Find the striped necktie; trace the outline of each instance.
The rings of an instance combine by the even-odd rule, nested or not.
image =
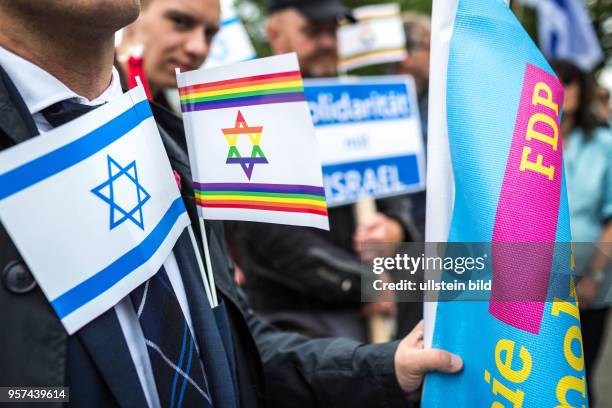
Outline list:
[[[45,118],[53,128],[58,127],[75,119],[93,110],[102,105],[86,105],[68,100],[64,100],[56,103],[42,110],[41,112]]]
[[[130,295],[143,331],[161,404],[165,407],[212,407],[212,401],[203,365],[195,342],[180,307],[178,300],[163,266],[156,275],[136,289]]]

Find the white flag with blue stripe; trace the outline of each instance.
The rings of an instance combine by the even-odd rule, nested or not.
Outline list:
[[[246,29],[240,19],[233,0],[221,0],[221,25],[220,30],[214,37],[211,45],[210,52],[203,66],[205,68],[211,68],[228,64],[250,60],[256,58],[256,53]]]
[[[570,60],[585,71],[591,71],[603,60],[604,55],[591,20],[583,0],[520,0],[525,4],[536,8],[538,13],[538,35],[540,47],[547,58],[562,59]]]
[[[41,288],[70,335],[116,304],[131,291],[156,273],[171,251],[177,239],[189,222],[176,182],[143,89],[139,86],[118,98],[67,124],[0,153],[0,219],[31,270]]]

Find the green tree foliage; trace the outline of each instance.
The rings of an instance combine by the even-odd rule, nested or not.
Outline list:
[[[593,18],[595,27],[598,33],[598,36],[606,57],[606,61],[608,65],[612,65],[612,0],[587,0],[587,4],[589,7],[592,18]]]

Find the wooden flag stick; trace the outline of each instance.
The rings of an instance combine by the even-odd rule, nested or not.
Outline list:
[[[392,320],[381,315],[375,315],[368,318],[368,331],[370,343],[382,343],[390,341],[392,336],[391,334]],[[358,225],[362,224],[372,217],[376,214],[376,209],[375,200],[371,198],[363,198],[356,202],[354,208],[355,217]]]
[[[211,289],[210,289],[208,280],[207,276],[198,247],[196,238],[192,228],[191,223],[188,227],[188,231],[190,236],[193,248],[196,255],[197,262],[198,264],[206,293],[206,294],[212,309],[214,306]]]
[[[214,273],[212,267],[210,254],[205,225],[204,219],[201,217],[199,217],[200,226],[205,256],[206,264],[206,268],[208,272],[208,276],[210,283],[211,290],[214,307],[218,305],[218,301],[216,293],[216,289],[214,277]]]

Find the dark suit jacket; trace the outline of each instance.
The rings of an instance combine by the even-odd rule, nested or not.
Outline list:
[[[230,389],[218,391],[227,394],[237,388],[240,407],[275,406],[333,406],[368,407],[403,406],[404,398],[395,378],[393,361],[397,343],[378,345],[365,345],[345,339],[328,339],[310,340],[295,334],[280,332],[258,318],[249,306],[245,296],[233,283],[232,270],[223,239],[223,225],[219,222],[207,222],[210,250],[218,293],[227,311],[228,338],[222,330],[211,333],[207,330],[212,316],[206,310],[206,300],[191,248],[183,234],[175,249],[197,337],[205,360],[213,353],[225,359],[225,355],[216,352],[230,342],[234,348],[225,351],[234,357],[236,385],[226,384]],[[14,276],[15,261],[22,258],[0,224],[0,270],[3,274],[0,290],[0,325],[3,333],[0,337],[0,386],[42,386],[69,385],[71,404],[75,406],[113,406],[136,407],[146,406],[146,402],[116,316],[113,310],[106,312],[72,336],[68,336],[40,289],[35,284],[27,286],[27,276],[16,283],[5,276]],[[19,94],[4,73],[0,74],[0,150],[27,140],[37,134],[35,126]],[[183,198],[197,230],[195,207],[184,137],[180,120],[161,108],[153,108],[172,167],[181,174]],[[217,326],[224,325],[217,319]]]

